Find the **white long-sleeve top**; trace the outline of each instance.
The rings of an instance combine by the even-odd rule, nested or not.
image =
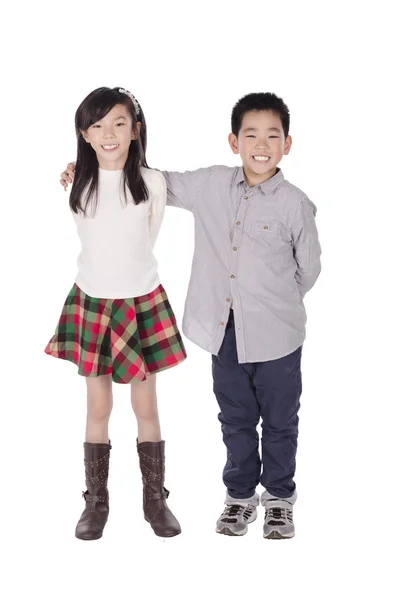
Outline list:
[[[78,271],[75,282],[82,291],[92,297],[112,299],[136,297],[149,293],[157,287],[160,282],[157,270],[157,261],[152,251],[163,219],[167,194],[165,178],[160,172],[142,167],[142,174],[149,192],[149,200],[135,205],[127,186],[127,205],[124,197],[122,181],[122,171],[110,171],[99,169],[98,205],[95,212],[89,208],[85,217],[83,213],[73,213],[82,247],[77,263]]]

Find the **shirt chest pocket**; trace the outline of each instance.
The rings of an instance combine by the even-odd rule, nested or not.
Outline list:
[[[280,222],[271,219],[269,220],[254,221],[251,228],[251,250],[256,256],[261,256],[278,251],[282,242],[281,235],[281,226]]]

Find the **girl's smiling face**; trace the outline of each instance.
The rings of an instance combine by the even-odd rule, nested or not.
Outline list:
[[[131,115],[125,105],[117,104],[108,112],[104,118],[94,123],[85,131],[81,131],[85,141],[91,145],[95,152],[98,160],[99,167],[108,170],[122,170],[128,157],[129,147],[132,140],[138,139],[140,123],[137,123],[137,129],[135,132]]]
[[[276,173],[277,167],[283,156],[289,153],[292,142],[291,136],[285,137],[280,117],[269,110],[260,111],[254,110],[246,113],[243,117],[240,130],[237,137],[231,133],[229,137],[229,142],[234,154],[240,154],[242,160],[247,183],[251,185],[257,185],[269,179]]]

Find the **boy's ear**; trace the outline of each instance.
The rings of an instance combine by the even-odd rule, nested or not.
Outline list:
[[[284,155],[288,155],[290,151],[292,144],[292,137],[289,135],[288,135],[285,141],[284,148]]]
[[[230,133],[228,137],[229,144],[234,154],[239,154],[238,143],[237,137],[235,134],[231,133]]]

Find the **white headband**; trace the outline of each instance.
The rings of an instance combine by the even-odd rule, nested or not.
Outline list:
[[[135,109],[137,117],[138,116],[140,112],[140,106],[138,100],[134,97],[132,93],[127,90],[123,88],[119,88],[118,92],[123,93],[129,96],[133,102]]]

